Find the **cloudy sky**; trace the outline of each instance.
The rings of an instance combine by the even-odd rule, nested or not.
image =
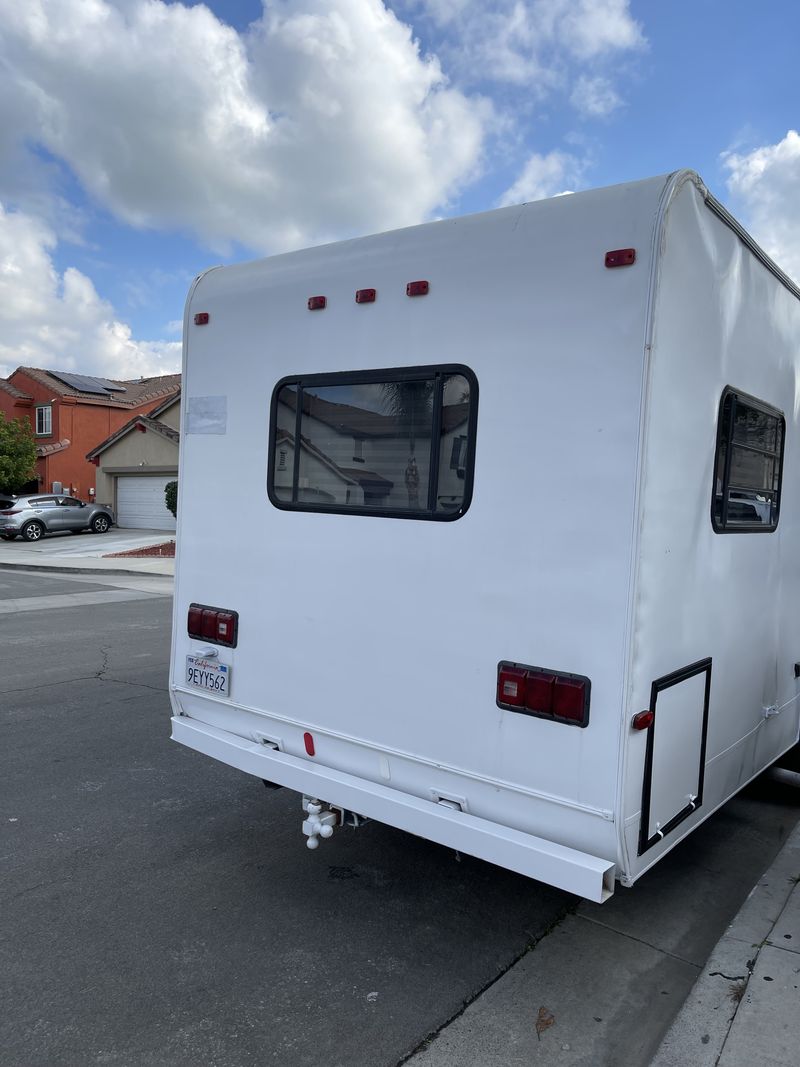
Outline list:
[[[191,278],[207,266],[536,198],[692,167],[790,274],[800,281],[800,4],[795,0],[749,3],[726,0],[263,0],[210,0],[206,4],[132,0],[0,0],[0,376],[23,364],[126,378],[179,370],[182,307]]]

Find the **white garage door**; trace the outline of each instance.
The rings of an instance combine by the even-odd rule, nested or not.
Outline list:
[[[119,527],[173,531],[176,527],[175,518],[166,507],[164,491],[167,483],[175,479],[175,475],[162,477],[119,476],[117,480],[117,523]]]

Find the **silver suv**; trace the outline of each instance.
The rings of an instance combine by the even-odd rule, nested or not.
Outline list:
[[[107,506],[83,502],[73,497],[54,494],[46,494],[15,497],[0,495],[0,537],[10,541],[20,534],[28,542],[36,542],[48,533],[64,531],[80,532],[84,530],[90,530],[95,533],[106,533],[114,523],[113,512]]]

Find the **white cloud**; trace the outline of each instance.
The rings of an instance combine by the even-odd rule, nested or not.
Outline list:
[[[794,130],[789,130],[783,140],[773,145],[762,146],[746,154],[730,152],[723,154],[723,164],[730,174],[727,184],[737,210],[745,219],[753,235],[785,272],[800,283],[800,134]]]
[[[568,187],[580,184],[586,164],[573,155],[556,150],[545,155],[535,154],[529,157],[518,179],[502,196],[498,202],[499,206],[504,206],[547,198],[573,191]]]
[[[113,308],[99,296],[89,278],[73,267],[59,274],[51,260],[56,241],[53,231],[41,221],[21,212],[7,212],[0,204],[0,376],[5,377],[20,364],[97,374],[118,378],[130,378],[176,372],[180,367],[180,342],[138,341],[132,338],[130,327],[116,318]]]
[[[415,223],[442,207],[478,166],[489,105],[449,87],[436,58],[422,56],[408,28],[377,0],[274,0],[243,36],[203,7],[149,0],[0,0],[0,101],[14,99],[12,132],[0,136],[0,158],[18,150],[24,136],[69,165],[91,197],[131,226],[188,230],[218,249],[233,240],[260,251],[272,251],[354,233]]]
[[[622,100],[608,79],[603,77],[588,77],[581,74],[576,83],[570,98],[571,102],[580,112],[591,117],[605,117],[621,106]]]
[[[584,67],[599,65],[615,54],[643,48],[646,43],[641,29],[630,13],[630,0],[405,0],[401,8],[426,15],[432,25],[446,32],[440,52],[465,81],[476,82],[485,79],[527,87],[542,95],[556,87],[565,87],[575,75],[573,68],[577,63],[585,75]]]

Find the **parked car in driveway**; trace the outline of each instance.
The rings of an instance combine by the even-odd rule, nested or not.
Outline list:
[[[30,542],[36,542],[46,534],[64,531],[80,532],[86,530],[96,533],[106,533],[115,522],[112,510],[104,505],[83,502],[74,497],[54,494],[37,495],[0,498],[0,537],[11,541],[18,535]]]

